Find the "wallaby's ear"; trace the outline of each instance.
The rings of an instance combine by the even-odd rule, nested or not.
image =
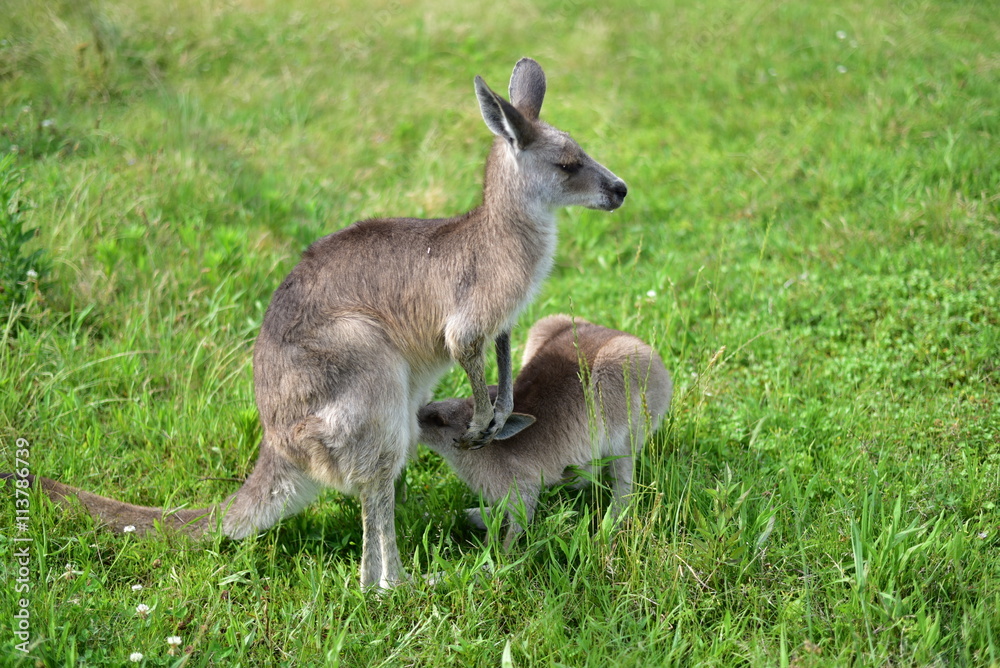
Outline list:
[[[482,115],[486,124],[494,134],[503,138],[517,150],[523,150],[534,140],[536,132],[532,123],[521,114],[515,107],[491,90],[480,76],[475,76],[475,87]]]
[[[509,91],[509,96],[511,104],[530,120],[538,119],[546,89],[546,78],[541,66],[531,58],[523,58],[516,63],[510,80]]]
[[[495,440],[503,440],[513,436],[535,423],[536,418],[530,415],[521,413],[512,413],[508,418],[505,424],[495,436]]]

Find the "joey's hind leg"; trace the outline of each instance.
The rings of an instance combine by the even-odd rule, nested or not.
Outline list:
[[[516,487],[512,487],[509,496],[506,501],[506,516],[508,527],[503,543],[503,551],[509,551],[514,542],[532,520],[538,501],[539,488],[527,486],[520,481]]]
[[[505,519],[507,526],[507,530],[503,543],[503,549],[507,552],[526,525],[532,520],[537,503],[537,492],[518,492],[515,488],[510,495],[505,504],[501,502],[500,508],[506,507]],[[479,530],[490,531],[490,526],[498,506],[481,508],[477,507],[465,509],[466,520]],[[497,540],[497,536],[491,533],[488,538],[491,542]]]
[[[489,507],[482,509],[478,507],[472,507],[465,510],[465,515],[466,519],[471,525],[480,530],[486,531],[488,526],[486,517],[488,519],[491,509]],[[486,516],[484,519],[484,511]]]
[[[628,497],[631,493],[633,480],[634,462],[631,454],[624,454],[613,459],[608,465],[608,470],[613,479],[611,484],[612,498],[610,512],[616,527],[620,523],[628,504]],[[628,440],[627,434],[624,439],[627,448]]]

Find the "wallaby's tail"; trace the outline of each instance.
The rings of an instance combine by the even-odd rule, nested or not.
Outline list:
[[[194,537],[201,536],[216,525],[216,514],[220,505],[205,508],[191,509],[182,508],[174,510],[134,505],[101,496],[40,476],[29,475],[25,479],[30,487],[40,487],[52,502],[67,508],[73,506],[73,497],[99,522],[115,532],[122,533],[126,527],[134,527],[135,533],[140,535],[151,531],[157,523],[163,526]],[[18,479],[12,473],[0,473],[0,480],[4,480],[12,487]]]
[[[173,509],[139,506],[101,496],[43,477],[31,475],[26,477],[29,487],[40,486],[52,502],[64,507],[72,507],[74,497],[98,522],[116,532],[123,533],[126,527],[133,527],[136,534],[141,535],[154,529],[156,525],[196,538],[213,531],[221,522],[222,533],[233,539],[239,539],[270,527],[281,519],[295,514],[316,497],[320,488],[297,467],[266,444],[262,444],[258,461],[242,487],[222,502],[209,507],[192,509],[185,508]],[[21,479],[10,473],[0,473],[0,479],[12,487]]]

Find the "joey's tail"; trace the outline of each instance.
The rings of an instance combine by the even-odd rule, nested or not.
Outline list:
[[[66,508],[73,507],[75,498],[101,525],[122,534],[128,526],[139,536],[151,531],[157,526],[196,538],[212,533],[220,526],[224,535],[236,540],[267,529],[283,518],[295,514],[314,499],[320,489],[300,469],[263,443],[254,469],[241,488],[220,503],[204,508],[186,508],[170,509],[134,505],[88,492],[45,477],[30,475],[24,478],[28,487],[40,487],[52,502]],[[0,481],[5,481],[9,487],[20,486],[20,478],[11,473],[0,473]]]

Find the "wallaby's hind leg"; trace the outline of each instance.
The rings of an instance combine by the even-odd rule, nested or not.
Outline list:
[[[384,477],[373,480],[362,487],[359,494],[362,508],[363,540],[361,568],[361,582],[363,586],[377,586],[382,589],[387,589],[401,580],[402,566],[397,547],[395,525],[395,495],[394,482],[390,474]]]
[[[471,525],[480,530],[485,531],[488,529],[487,519],[483,516],[485,511],[486,517],[489,517],[491,508],[487,507],[484,509],[477,507],[473,507],[465,510],[466,519]]]
[[[220,504],[224,513],[222,523],[224,533],[231,538],[240,539],[254,533],[268,529],[281,519],[294,515],[314,500],[321,487],[312,480],[296,465],[277,452],[271,445],[264,441],[261,445],[258,459],[253,470],[241,488]]]
[[[397,548],[394,519],[395,503],[395,481],[402,471],[416,436],[417,401],[409,399],[411,394],[423,395],[427,392],[422,386],[412,388],[407,363],[395,350],[385,345],[378,330],[365,330],[363,324],[349,323],[355,344],[348,364],[333,360],[340,368],[325,397],[326,402],[288,429],[289,439],[285,447],[290,456],[322,484],[359,497],[362,512],[363,542],[361,565],[361,585],[388,588],[401,579],[401,564]]]

